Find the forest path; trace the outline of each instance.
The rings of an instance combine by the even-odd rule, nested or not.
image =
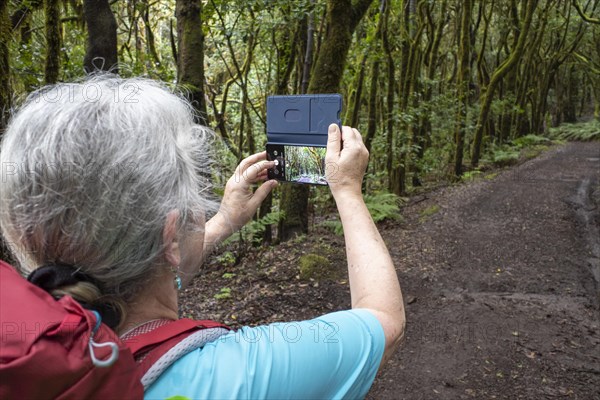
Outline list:
[[[378,377],[368,397],[374,399],[519,399],[558,398],[600,399],[600,356],[599,287],[597,281],[600,277],[600,142],[588,143],[568,143],[523,164],[469,184],[449,187],[428,194],[425,200],[408,207],[413,209],[403,214],[415,216],[401,228],[391,226],[382,232],[396,263],[407,306],[407,328],[405,340],[401,348]]]

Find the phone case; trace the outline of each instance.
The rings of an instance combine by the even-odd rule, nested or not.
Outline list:
[[[305,146],[327,146],[328,126],[332,123],[336,123],[341,127],[342,96],[338,94],[317,94],[313,95],[299,95],[269,96],[267,100],[267,117],[266,126],[268,144],[279,144]]]

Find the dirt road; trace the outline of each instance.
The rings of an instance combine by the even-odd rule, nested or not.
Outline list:
[[[561,398],[600,399],[600,336],[598,280],[600,276],[600,183],[600,143],[569,143],[519,166],[469,184],[451,187],[429,194],[427,199],[414,205],[408,214],[414,216],[403,229],[391,228],[383,233],[397,264],[407,307],[407,326],[406,339],[401,349],[377,379],[369,395],[373,399],[520,399]]]

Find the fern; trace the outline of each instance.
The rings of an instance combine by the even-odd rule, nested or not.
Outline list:
[[[520,151],[509,148],[499,149],[494,151],[492,155],[492,160],[495,165],[500,166],[504,166],[511,165],[517,162],[519,157]]]
[[[546,145],[551,144],[551,140],[545,137],[533,134],[529,134],[515,139],[511,141],[516,147],[520,148],[533,146],[538,145]]]
[[[251,243],[255,245],[259,245],[262,239],[262,235],[268,225],[276,224],[284,215],[284,211],[272,211],[260,219],[251,221],[240,230],[238,234],[233,235],[223,242],[224,246],[232,243],[241,242]]]
[[[387,219],[391,219],[395,220],[400,219],[400,212],[399,204],[402,200],[396,195],[392,193],[381,192],[371,195],[365,195],[364,198],[365,203],[374,221],[379,222]]]
[[[343,235],[343,227],[339,218],[338,219],[332,220],[328,220],[321,223],[319,225],[331,230],[332,231],[337,235],[339,236]]]
[[[557,139],[576,141],[591,141],[600,140],[600,121],[593,120],[585,123],[563,124],[555,128],[551,128],[550,132],[553,137]]]
[[[367,208],[371,216],[376,223],[386,220],[400,220],[401,218],[399,204],[405,201],[403,199],[392,193],[382,192],[364,196],[364,200]],[[336,218],[337,219],[324,221],[320,225],[333,231],[337,235],[343,235],[343,229],[340,219]]]

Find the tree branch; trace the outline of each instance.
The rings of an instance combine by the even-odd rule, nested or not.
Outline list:
[[[583,20],[586,22],[594,24],[600,24],[600,19],[596,18],[593,18],[585,14],[585,13],[578,1],[579,0],[573,0],[572,2],[577,11]]]

